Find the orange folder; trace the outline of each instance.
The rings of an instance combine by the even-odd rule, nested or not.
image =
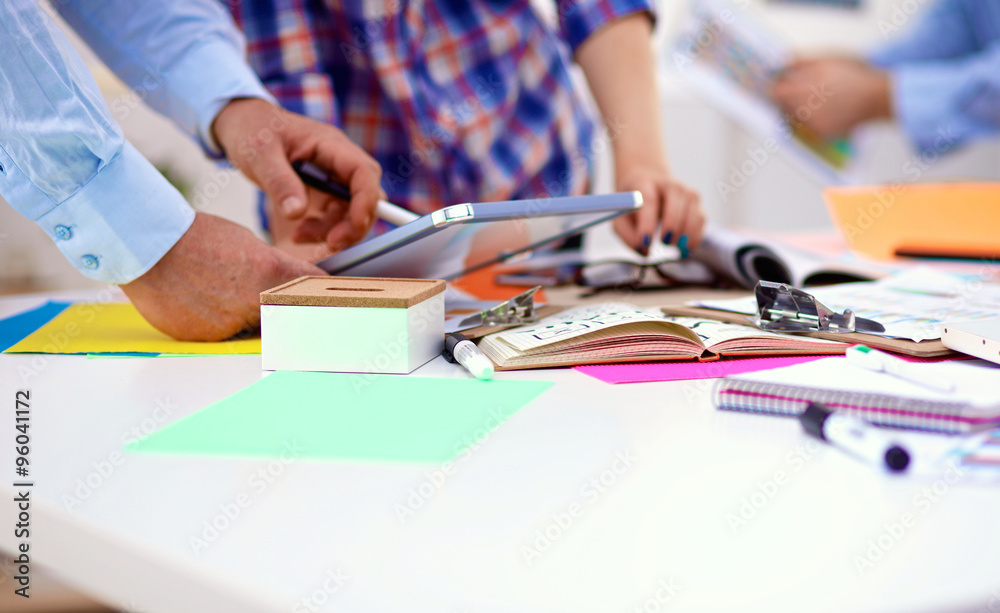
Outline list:
[[[888,259],[899,256],[997,259],[1000,254],[1000,183],[955,183],[949,184],[888,185],[869,187],[839,187],[825,189],[824,196],[830,215],[854,252],[877,259]]]

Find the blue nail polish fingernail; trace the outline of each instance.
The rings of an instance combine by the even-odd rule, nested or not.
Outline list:
[[[674,232],[670,231],[663,237],[663,243],[669,245],[671,242],[673,238],[673,233]]]
[[[682,235],[679,239],[677,245],[682,259],[687,258],[689,254],[688,246],[687,245],[688,241],[688,237],[686,235]]]
[[[642,244],[644,247],[648,247],[650,243],[650,235],[646,234],[648,235],[644,235],[642,240]]]

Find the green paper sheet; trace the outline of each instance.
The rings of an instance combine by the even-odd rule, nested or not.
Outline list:
[[[126,451],[144,453],[269,457],[294,457],[309,459],[427,462],[437,463],[451,460],[553,384],[547,381],[480,381],[472,379],[421,378],[408,376],[277,371],[235,394],[196,413],[167,426],[128,446]]]

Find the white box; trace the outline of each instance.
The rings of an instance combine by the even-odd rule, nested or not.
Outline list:
[[[444,299],[445,281],[438,280],[343,277],[303,277],[261,293],[262,366],[264,370],[287,370],[401,374],[409,373],[442,353],[444,337]]]

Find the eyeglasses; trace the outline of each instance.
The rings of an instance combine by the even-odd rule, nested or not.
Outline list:
[[[574,280],[579,285],[589,287],[597,291],[605,289],[620,288],[636,288],[643,285],[649,272],[654,271],[664,283],[657,287],[702,284],[711,284],[715,278],[714,274],[701,262],[690,260],[668,260],[655,263],[640,263],[625,261],[608,261],[585,264],[576,271]]]

